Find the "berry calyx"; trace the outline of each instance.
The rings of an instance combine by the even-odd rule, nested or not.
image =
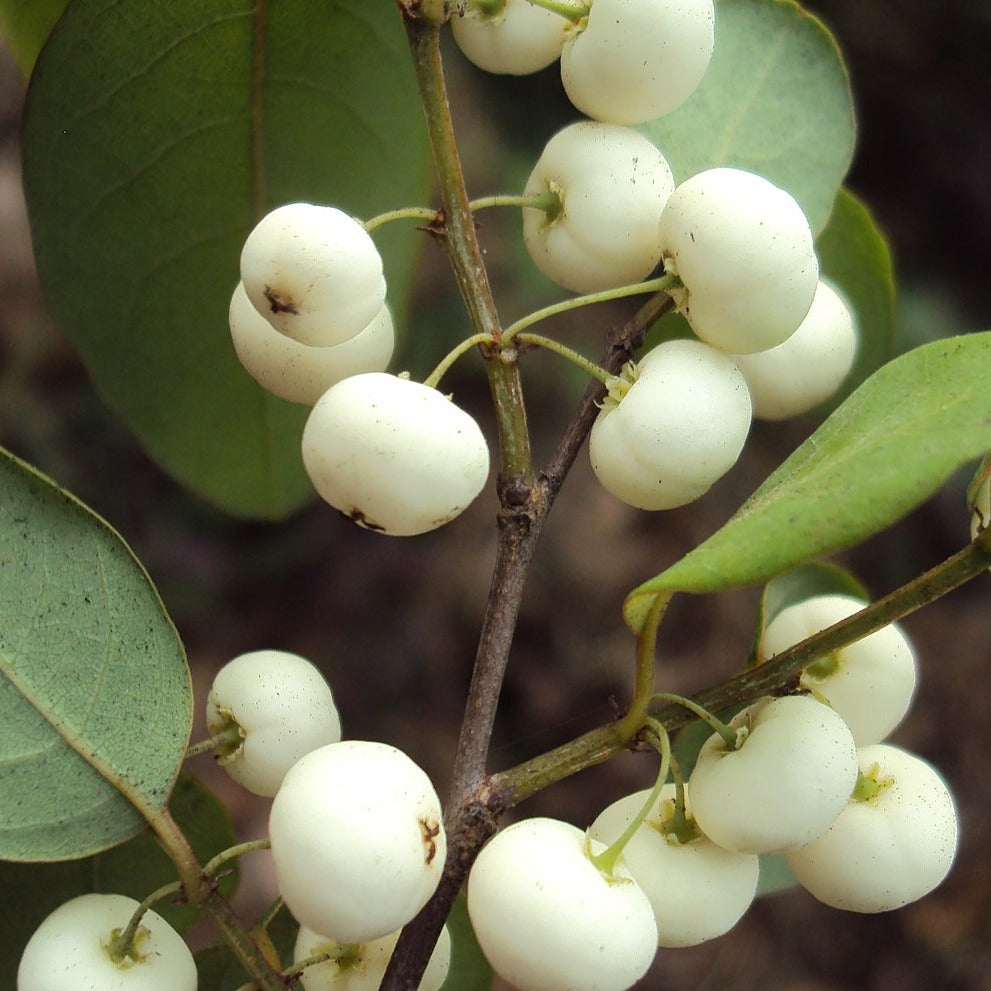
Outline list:
[[[881,742],[896,728],[909,710],[917,683],[917,667],[914,649],[901,627],[893,623],[810,665],[802,674],[801,684],[828,702],[848,725],[858,746]],[[761,658],[767,659],[861,610],[866,603],[852,597],[838,594],[812,597],[787,607],[777,614],[765,628],[759,646]]]
[[[289,770],[273,802],[268,826],[279,891],[299,923],[340,943],[366,943],[402,928],[426,903],[438,885],[446,856],[446,842],[440,802],[427,775],[406,754],[384,743],[345,740],[309,752]]]
[[[958,840],[958,817],[952,794],[938,772],[921,758],[897,747],[881,743],[861,748],[857,753],[862,783],[823,837],[787,853],[788,863],[800,884],[817,899],[835,908],[865,913],[890,911],[923,897],[945,879],[955,856]]]
[[[239,728],[240,745],[218,757],[218,762],[233,779],[253,793],[270,797],[276,794],[286,773],[306,753],[341,739],[341,723],[330,687],[319,670],[300,655],[278,650],[262,650],[238,655],[217,672],[207,698],[206,719],[210,734],[217,734],[233,724]]]
[[[305,991],[377,991],[399,937],[399,930],[363,944],[341,944],[301,925],[294,948],[294,962],[298,964],[309,958],[326,953],[332,955],[327,960],[307,966],[301,972],[301,983]],[[416,991],[440,991],[449,971],[451,952],[451,937],[445,925],[432,952]]]
[[[673,783],[664,786],[646,819],[624,846],[622,856],[628,870],[649,898],[656,921],[659,947],[678,947],[694,945],[726,933],[739,920],[754,899],[758,882],[759,860],[756,854],[733,853],[718,846],[696,828],[681,840],[674,824],[676,788]],[[595,820],[589,830],[590,837],[605,844],[613,843],[634,819],[650,794],[645,790],[624,797],[608,806]]]
[[[723,738],[715,733],[703,746],[688,782],[688,792],[697,824],[706,835],[722,848],[735,852],[767,853],[806,843],[824,834],[845,805],[857,780],[857,755],[851,732],[840,716],[826,705],[809,696],[788,696],[762,700],[744,709],[730,723],[740,742],[735,750],[728,749]]]
[[[134,898],[114,894],[85,894],[66,902],[46,917],[25,946],[17,972],[17,991],[80,991],[93,988],[102,991],[196,991],[197,969],[189,948],[175,930],[152,909],[144,913],[129,952],[121,955],[114,946],[114,940],[126,928],[139,904]]]
[[[348,378],[331,387],[316,403],[306,423],[302,438],[303,463],[318,493],[329,504],[363,527],[387,534],[406,536],[428,532],[455,518],[478,496],[488,477],[489,455],[485,439],[475,420],[436,389],[402,377],[381,373],[368,373]]]
[[[665,342],[653,349],[613,387],[612,398],[606,400],[590,432],[589,447],[592,468],[600,482],[615,495],[632,506],[653,511],[681,506],[700,497],[735,464],[745,442],[751,422],[751,401],[743,375],[727,356],[700,341],[676,340]]]
[[[553,213],[534,208],[523,209],[523,237],[529,254],[543,273],[559,284],[575,292],[589,293],[634,283],[646,278],[662,257],[657,223],[675,184],[665,156],[644,136],[631,128],[585,120],[562,129],[548,141],[527,182],[524,195],[557,194],[559,206]]]

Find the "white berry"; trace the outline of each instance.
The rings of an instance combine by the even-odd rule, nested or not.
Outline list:
[[[649,352],[612,392],[619,400],[607,399],[590,432],[589,449],[592,467],[600,482],[613,494],[634,507],[652,510],[673,508],[697,499],[736,463],[752,422],[750,397],[742,374],[728,357],[700,341],[676,340],[663,343]],[[632,381],[624,395],[621,387]]]
[[[239,283],[232,296],[229,312],[229,325],[233,344],[241,365],[265,389],[275,395],[293,402],[313,405],[330,386],[349,376],[371,371],[384,371],[392,357],[395,337],[392,317],[388,305],[383,305],[371,322],[353,338],[335,346],[317,347],[301,343],[279,332],[257,311],[248,298],[243,285]]]
[[[675,184],[665,156],[645,137],[631,128],[585,120],[568,126],[555,134],[546,145],[526,184],[525,195],[552,193],[560,197],[560,212],[552,216],[540,209],[523,208],[523,237],[530,255],[542,272],[559,284],[575,292],[588,293],[642,281],[655,267],[662,256],[657,223]]]
[[[767,420],[780,420],[806,412],[834,395],[852,367],[857,348],[857,332],[851,312],[837,292],[821,279],[815,291],[810,310],[795,332],[780,344],[767,350],[748,354],[732,355],[745,377],[753,400],[755,417]]]
[[[380,742],[344,741],[319,748],[301,758],[288,772],[272,804],[268,825],[279,890],[291,912],[301,924],[340,943],[364,943],[400,929],[424,906],[438,885],[447,852],[440,802],[427,775],[404,752]]]
[[[659,230],[666,270],[679,276],[683,286],[671,291],[680,311],[700,338],[729,353],[744,354],[773,348],[794,333],[810,309],[818,280],[818,268],[809,221],[791,195],[758,175],[733,168],[716,168],[693,176],[675,188],[662,213]]]
[[[301,343],[319,347],[339,345],[357,335],[377,316],[384,303],[386,290],[381,257],[370,236],[359,222],[336,208],[295,202],[278,208],[266,215],[250,233],[241,252],[240,265],[241,280],[253,305],[279,332]]]
[[[650,899],[656,922],[659,947],[680,947],[694,945],[721,935],[734,926],[753,901],[758,884],[759,860],[757,854],[737,853],[724,850],[698,831],[684,842],[668,831],[674,812],[675,785],[664,786],[649,814],[624,847],[622,856],[628,870]],[[615,842],[640,812],[649,795],[649,789],[624,797],[608,806],[595,820],[589,830],[590,837],[606,844]]]
[[[559,58],[570,23],[559,15],[524,0],[505,0],[492,10],[469,6],[451,19],[452,32],[458,46],[468,59],[480,68],[491,73],[521,75],[533,73],[548,66]]]
[[[341,944],[302,926],[299,930],[294,950],[294,963],[298,964],[304,960],[322,953],[333,953],[335,958],[308,966],[302,971],[301,982],[305,991],[377,991],[400,934],[396,931],[373,941],[359,944]],[[451,937],[445,925],[431,955],[416,991],[440,991],[449,971],[451,952]]]
[[[228,749],[220,756],[220,763],[232,778],[253,793],[269,797],[275,795],[287,771],[303,755],[317,748],[341,740],[341,723],[330,687],[319,670],[300,655],[278,650],[260,650],[236,656],[217,673],[207,698],[206,718],[211,735],[232,726],[238,727],[242,738],[235,750]]]
[[[414,535],[434,529],[458,516],[478,496],[488,476],[489,460],[487,444],[475,420],[436,389],[386,373],[369,373],[345,379],[330,388],[315,405],[302,432],[303,463],[318,493],[328,503],[364,527],[395,535]]]
[[[500,832],[484,846],[469,874],[467,902],[472,925],[483,952],[496,973],[520,991],[621,991],[633,985],[647,970],[657,950],[657,931],[648,898],[622,866],[608,877],[593,864],[585,849],[588,842],[594,854],[605,849],[575,826],[552,819],[538,818],[517,822]]]
[[[133,955],[117,961],[108,948],[112,940],[126,928],[139,903],[134,898],[113,894],[85,894],[66,902],[46,917],[25,946],[17,972],[17,991],[196,991],[197,971],[191,951],[178,933],[158,914],[150,910],[143,915],[134,944]]]
[[[835,711],[810,696],[790,696],[759,701],[743,710],[730,723],[741,742],[736,750],[729,750],[721,735],[715,734],[703,745],[688,783],[694,817],[701,830],[720,846],[732,851],[762,853],[777,851],[808,842],[824,834],[846,803],[857,780],[856,749],[849,728]]]
[[[917,668],[915,653],[901,626],[892,624],[816,662],[802,673],[802,685],[827,700],[848,725],[858,746],[880,742],[898,726],[909,709],[916,688]],[[774,617],[763,632],[759,646],[761,657],[767,659],[861,610],[865,603],[853,597],[835,594],[812,597],[787,607]]]
[[[561,57],[562,83],[571,102],[587,116],[614,123],[637,124],[662,117],[680,106],[696,89],[710,63],[714,41],[714,12],[711,0],[593,0],[584,28],[578,30],[566,41]]]
[[[958,816],[950,790],[936,770],[921,758],[889,744],[876,744],[858,750],[860,773],[869,777],[873,797],[853,797],[826,834],[820,838],[787,854],[788,864],[799,881],[817,899],[836,908],[865,913],[888,911],[915,901],[934,889],[946,877],[955,856],[958,840]]]

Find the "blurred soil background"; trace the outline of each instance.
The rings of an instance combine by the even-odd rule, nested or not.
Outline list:
[[[127,539],[154,578],[187,646],[200,709],[213,672],[238,652],[268,646],[296,650],[322,666],[334,687],[348,737],[386,740],[409,751],[445,790],[493,554],[495,498],[489,491],[456,523],[420,539],[392,540],[360,530],[319,504],[278,525],[232,521],[185,492],[159,470],[94,394],[79,360],[48,315],[37,283],[20,186],[18,134],[24,86],[8,57],[0,55],[0,443],[53,476],[111,522]],[[662,951],[643,988],[737,991],[973,991],[991,988],[991,796],[988,671],[991,667],[991,577],[983,577],[905,623],[919,649],[923,671],[919,701],[895,738],[941,767],[959,797],[964,835],[957,866],[938,892],[899,912],[868,918],[832,911],[799,891],[765,898],[730,935],[694,950]],[[901,291],[900,350],[945,334],[991,327],[988,269],[991,247],[991,5],[979,0],[841,2],[821,0],[813,8],[833,27],[848,58],[860,121],[860,144],[849,185],[870,204],[893,245]],[[697,505],[661,515],[629,510],[596,486],[583,456],[560,497],[534,565],[507,680],[492,758],[493,769],[512,765],[610,718],[628,696],[634,653],[619,612],[624,594],[713,532],[815,424],[756,425],[740,465]],[[540,147],[555,128],[573,118],[553,69],[528,80],[485,80],[455,55],[450,71],[473,194],[519,189]],[[662,633],[658,683],[687,694],[738,670],[750,643],[757,592],[676,600]],[[969,538],[961,475],[936,498],[889,532],[839,559],[881,595],[955,551]],[[451,280],[434,246],[427,245],[401,366],[424,375],[446,348],[437,332],[461,336],[467,329]],[[561,784],[531,800],[518,814],[553,815],[584,826],[613,798],[650,782],[655,761],[630,754]],[[505,321],[561,295],[537,277],[522,279],[518,219],[485,214],[482,232]],[[583,385],[553,359],[538,354],[524,366],[537,459],[548,454]],[[232,787],[206,757],[193,769],[226,797],[243,839],[264,835],[267,804]],[[461,361],[447,384],[494,436],[479,362]],[[631,312],[630,306],[574,317],[566,332],[594,356],[601,349],[601,327]],[[239,905],[254,913],[272,894],[264,855],[250,861]]]

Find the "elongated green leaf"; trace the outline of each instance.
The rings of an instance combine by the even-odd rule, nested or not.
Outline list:
[[[0,991],[15,991],[15,977],[18,960],[30,935],[50,912],[69,899],[90,892],[125,894],[139,901],[162,886],[176,880],[176,872],[161,848],[147,831],[124,844],[92,857],[55,863],[35,864],[0,862],[0,889],[5,895],[0,901]],[[170,812],[189,840],[198,860],[203,863],[235,842],[232,824],[225,807],[191,776],[182,775],[169,801]],[[186,929],[197,918],[195,909],[164,899],[153,907],[180,931]],[[236,861],[220,880],[221,891],[229,897],[236,887],[238,871]]]
[[[14,860],[57,860],[77,858],[103,850],[136,834],[144,825],[144,816],[164,809],[183,756],[191,726],[191,683],[183,648],[148,576],[117,533],[74,498],[6,452],[0,451],[0,727],[0,858]]]
[[[892,524],[931,495],[957,467],[980,456],[991,444],[991,331],[938,341],[899,356],[865,382],[775,471],[725,526],[684,558],[630,593],[623,607],[626,620],[633,632],[640,632],[654,598],[680,591],[703,593],[764,582],[796,565],[854,544]]]
[[[237,514],[279,518],[310,497],[312,490],[303,472],[299,444],[306,408],[269,397],[239,367],[229,340],[227,311],[243,239],[261,214],[276,204],[297,200],[331,203],[362,217],[425,198],[428,170],[424,129],[399,15],[392,0],[282,0],[264,5],[248,0],[187,0],[180,6],[149,0],[108,7],[102,0],[73,0],[37,61],[24,112],[24,179],[40,275],[54,313],[82,356],[98,389],[166,470],[213,502]],[[392,304],[401,310],[419,240],[409,224],[380,236]]]
[[[28,78],[40,50],[69,0],[0,0],[0,33],[8,43],[23,75]]]
[[[715,47],[712,61],[698,90],[675,112],[642,128],[664,152],[679,183],[701,171],[726,165],[756,172],[792,193],[804,210],[815,232],[823,228],[829,216],[834,197],[849,167],[855,138],[854,113],[847,74],[837,45],[824,25],[791,0],[719,0],[716,7]]]
[[[858,328],[858,351],[854,366],[832,404],[841,400],[893,355],[895,331],[895,286],[892,260],[887,243],[866,206],[846,189],[840,189],[828,224],[817,240],[816,248],[820,263],[820,274],[840,290],[854,309]]]

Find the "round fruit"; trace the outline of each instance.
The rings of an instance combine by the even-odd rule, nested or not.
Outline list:
[[[815,291],[811,308],[797,330],[782,343],[765,351],[732,356],[745,376],[753,400],[755,417],[767,420],[780,420],[806,412],[835,395],[853,364],[857,348],[857,332],[850,311],[839,295],[826,282],[820,281]]]
[[[723,738],[715,733],[703,746],[687,785],[697,826],[718,845],[730,851],[761,853],[779,851],[821,837],[844,807],[857,780],[857,753],[849,728],[835,711],[810,696],[790,696],[759,701],[740,712],[730,723],[741,741],[737,749],[729,751]]]
[[[399,930],[368,943],[343,945],[320,935],[304,926],[299,930],[294,950],[294,960],[297,964],[306,959],[327,952],[335,954],[335,958],[306,967],[302,972],[301,981],[304,991],[377,991],[400,934]],[[446,926],[442,930],[416,991],[440,991],[450,968],[451,944],[450,935]]]
[[[332,385],[349,376],[371,371],[384,371],[392,357],[394,345],[394,326],[388,306],[384,304],[371,322],[353,338],[335,346],[316,347],[298,342],[277,331],[252,305],[243,287],[243,283],[239,283],[232,297],[229,312],[229,325],[234,347],[242,366],[266,390],[289,401],[311,405]]]
[[[261,650],[240,655],[229,662],[217,673],[207,698],[206,716],[209,732],[214,735],[231,726],[240,727],[241,745],[219,756],[219,762],[233,779],[253,793],[269,797],[275,795],[287,771],[303,755],[317,748],[341,740],[341,722],[330,688],[319,669],[298,655],[280,650]]]
[[[656,921],[659,947],[681,947],[695,945],[723,934],[735,925],[753,901],[758,883],[759,859],[755,854],[735,853],[722,849],[698,831],[684,841],[669,831],[674,811],[675,785],[664,786],[649,814],[624,847],[622,855],[627,869],[649,898]],[[640,812],[650,793],[646,790],[621,798],[601,812],[588,831],[592,838],[608,845],[616,841]]]
[[[485,956],[497,974],[520,991],[622,991],[635,983],[648,969],[657,949],[657,930],[647,896],[621,865],[608,877],[591,862],[586,845],[596,854],[606,848],[574,826],[553,819],[537,818],[514,823],[492,838],[480,853],[468,876],[467,905],[473,929]]]
[[[523,208],[523,234],[526,247],[538,268],[557,283],[575,292],[588,293],[642,281],[655,267],[662,256],[657,223],[675,184],[664,156],[645,136],[630,128],[586,120],[566,127],[550,138],[525,186],[525,195],[553,193],[560,199],[560,212],[553,216],[541,209]]]
[[[469,6],[455,15],[450,22],[456,43],[468,59],[481,69],[493,73],[519,75],[534,73],[548,66],[559,58],[570,23],[559,15],[524,0],[503,0],[502,4],[491,10]]]
[[[700,341],[672,340],[653,348],[610,394],[620,397],[606,400],[590,432],[589,449],[592,467],[600,482],[617,497],[637,508],[653,510],[674,508],[697,499],[735,464],[748,434],[751,420],[750,396],[742,374],[728,357]]]
[[[295,202],[278,208],[266,215],[250,233],[241,252],[240,265],[241,280],[252,305],[280,332],[300,343],[321,347],[338,345],[356,336],[378,315],[384,303],[386,290],[381,257],[370,236],[359,222],[336,208]]]
[[[900,626],[892,624],[814,663],[802,673],[801,684],[825,699],[847,723],[858,746],[880,742],[898,726],[909,709],[916,688],[917,668],[914,649]],[[763,632],[760,643],[760,657],[767,659],[861,610],[866,603],[846,595],[824,595],[810,598],[787,607],[774,617]]]
[[[566,40],[561,56],[561,77],[566,92],[574,106],[591,118],[622,124],[638,124],[664,116],[680,106],[697,88],[711,60],[714,41],[714,12],[711,0],[593,0],[584,28],[579,28]]]
[[[406,536],[430,531],[455,518],[476,498],[488,478],[489,460],[487,444],[475,420],[436,389],[407,379],[383,373],[369,373],[348,378],[331,387],[313,407],[302,434],[303,463],[318,493],[327,502],[360,525],[384,533]]]
[[[787,854],[788,863],[800,884],[821,901],[836,908],[865,913],[889,911],[921,898],[943,881],[953,863],[958,843],[958,816],[951,793],[938,772],[921,758],[886,743],[862,747],[857,754],[862,777],[856,793],[824,836]]]
[[[192,954],[184,941],[161,916],[150,909],[143,915],[135,940],[132,955],[116,961],[108,948],[112,939],[125,929],[139,904],[135,899],[115,894],[86,894],[68,901],[47,916],[29,940],[23,952],[17,974],[17,991],[196,991],[197,971]]]
[[[279,890],[289,909],[301,924],[341,943],[365,943],[402,928],[428,902],[440,879],[447,853],[440,802],[428,777],[406,754],[381,742],[342,741],[309,752],[289,770],[273,802],[268,827]]]
[[[758,175],[732,168],[719,168],[701,172],[679,185],[670,196],[661,216],[659,231],[666,270],[679,276],[683,287],[670,291],[679,308],[698,337],[731,354],[746,354],[775,347],[794,333],[809,311],[818,282],[818,266],[809,222],[792,196]]]

